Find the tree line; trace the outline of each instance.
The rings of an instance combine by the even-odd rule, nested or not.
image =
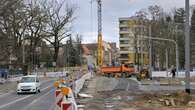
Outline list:
[[[67,39],[73,36],[71,32],[72,21],[73,22],[75,18],[74,14],[76,10],[76,6],[74,4],[70,4],[67,0],[60,0],[62,1],[56,0],[0,0],[0,51],[0,62],[5,65],[15,65],[13,66],[20,65],[18,66],[25,65],[29,65],[34,68],[34,65],[38,65],[42,62],[48,61],[57,62],[59,54],[60,48],[64,47]],[[39,54],[41,50],[41,56]]]
[[[185,12],[184,8],[173,9],[171,12],[167,12],[161,7],[157,5],[153,5],[155,6],[149,6],[148,9],[142,9],[136,12],[134,16],[133,17],[139,20],[143,21],[147,21],[147,27],[151,26],[151,36],[153,37],[157,37],[169,39],[174,40],[177,42],[179,49],[179,64],[180,69],[184,69],[185,61],[185,37],[184,33],[185,27]],[[165,68],[166,62],[166,49],[168,50],[169,62],[169,68],[171,65],[175,65],[175,58],[176,54],[175,45],[173,42],[162,41],[152,40],[152,63],[153,67],[157,69],[161,69]],[[194,51],[195,45],[195,10],[193,10],[191,21],[191,48],[191,64],[192,68],[194,66],[195,68],[195,49]],[[147,45],[145,45],[149,48],[148,42]],[[148,32],[145,33],[148,35]],[[139,24],[143,24],[142,22]]]

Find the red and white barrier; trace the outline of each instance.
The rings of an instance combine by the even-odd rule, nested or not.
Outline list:
[[[63,102],[61,106],[61,110],[72,110],[72,107],[71,109],[72,104],[71,103],[67,103]]]
[[[61,90],[56,90],[55,93],[55,98],[56,108],[57,110],[61,108],[61,106],[63,99],[64,96],[62,95]]]
[[[71,89],[70,90],[68,94],[69,95],[64,96],[61,92],[61,90],[56,90],[55,93],[56,102],[56,106],[55,110],[77,110],[77,106],[75,101],[74,96]]]
[[[67,88],[69,88],[68,92],[69,90],[68,94],[64,95],[62,94],[63,90],[62,91],[58,89],[60,88],[64,88],[62,87],[65,86],[65,85],[58,82],[56,83],[60,83],[56,85],[53,87],[57,87],[59,88],[55,91],[56,103],[56,109],[54,110],[77,110],[77,106],[74,96],[75,93],[75,95],[78,94],[83,87],[84,84],[86,80],[91,78],[92,76],[92,74],[90,72],[84,75],[79,79],[74,82],[72,82],[74,86],[73,87],[72,89],[68,87],[64,87]],[[72,90],[73,88],[73,92]],[[74,94],[73,93],[74,91]]]

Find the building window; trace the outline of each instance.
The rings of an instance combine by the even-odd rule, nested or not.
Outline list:
[[[128,58],[128,54],[121,54],[120,57],[123,58]]]
[[[127,24],[127,21],[123,20],[119,22],[121,23],[119,24],[123,25]]]
[[[129,44],[129,41],[127,40],[124,40],[120,41],[120,44]]]
[[[128,27],[122,27],[121,26],[120,31],[128,31],[129,30]]]
[[[120,38],[128,38],[129,36],[129,34],[120,34]]]
[[[121,47],[120,50],[121,51],[129,51],[129,48],[125,47]]]

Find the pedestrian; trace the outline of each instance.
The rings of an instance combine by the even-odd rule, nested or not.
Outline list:
[[[172,64],[171,70],[172,78],[175,78],[176,74],[176,70],[174,66]]]

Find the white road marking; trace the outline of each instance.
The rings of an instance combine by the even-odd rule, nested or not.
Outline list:
[[[28,98],[34,95],[28,95],[28,96],[21,98],[18,99],[8,103],[0,106],[0,110],[2,108],[4,108],[8,106],[23,100]],[[43,91],[49,88],[50,87],[52,86],[48,86],[42,89],[42,91]]]
[[[15,92],[13,91],[14,90],[10,91],[7,93],[0,95],[0,99],[1,98],[3,97],[11,94]]]
[[[46,87],[42,89],[40,90],[43,91],[51,87],[51,85],[50,85]]]
[[[129,89],[129,85],[130,87],[129,83],[129,81],[126,89],[127,92]]]
[[[28,110],[29,107],[34,104],[41,99],[50,93],[50,91],[49,91],[40,97],[36,99],[35,99],[29,104],[24,108],[21,110]]]
[[[32,96],[33,95],[29,95],[29,96],[24,97],[13,101],[6,104],[0,106],[0,109],[10,105],[23,100],[28,98]]]

